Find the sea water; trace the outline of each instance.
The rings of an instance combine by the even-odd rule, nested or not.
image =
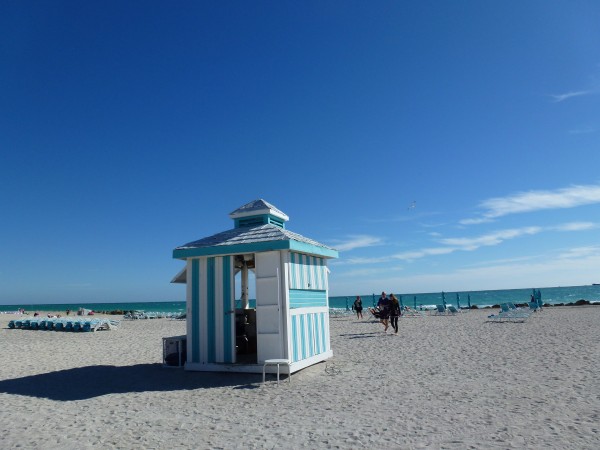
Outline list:
[[[503,303],[511,302],[516,304],[529,302],[534,288],[527,289],[490,290],[478,291],[420,293],[394,293],[404,305],[413,308],[435,308],[435,305],[441,305],[445,301],[447,305],[459,306],[463,308],[468,307],[469,299],[471,305],[480,308],[489,307]],[[542,302],[552,305],[574,303],[581,299],[593,302],[600,302],[600,285],[587,285],[585,286],[555,287],[535,288],[541,292]],[[342,309],[351,308],[356,296],[330,297],[330,307]],[[380,297],[381,292],[363,295],[359,294],[362,298],[363,307],[374,306]],[[386,291],[388,296],[391,292]]]
[[[481,308],[496,305],[507,302],[518,303],[524,303],[528,302],[533,291],[532,289],[510,289],[505,290],[467,291],[461,292],[406,293],[394,292],[397,297],[401,298],[404,305],[411,307],[424,307],[431,308],[438,304],[442,304],[444,299],[447,304],[457,305],[457,301],[462,308],[467,307],[469,298],[471,304]],[[169,312],[176,313],[185,311],[185,300],[180,301],[133,302],[113,303],[84,303],[26,304],[0,305],[0,312],[12,312],[22,308],[28,312],[35,311],[62,311],[71,310],[74,315],[80,307],[95,311],[129,311],[136,310],[150,312]],[[550,304],[562,304],[574,303],[581,299],[593,302],[600,302],[600,285],[588,285],[584,286],[558,287],[539,288],[542,296],[542,302]],[[346,296],[330,296],[329,301],[331,308],[340,309],[350,309],[357,294]],[[360,294],[364,307],[371,306],[377,302],[381,292],[376,293]],[[255,301],[250,299],[250,306],[255,307]],[[236,302],[236,307],[240,306],[239,298]]]

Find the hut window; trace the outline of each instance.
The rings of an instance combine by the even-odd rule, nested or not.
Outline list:
[[[249,217],[247,218],[239,219],[238,222],[238,227],[250,227],[257,226],[265,224],[264,218],[260,217]]]
[[[284,228],[284,222],[278,218],[270,217],[269,219],[269,223],[278,226],[282,228]]]

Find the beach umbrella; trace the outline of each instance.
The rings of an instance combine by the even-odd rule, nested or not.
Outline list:
[[[403,296],[399,295],[399,301],[401,309],[403,309],[403,302],[402,297]]]
[[[444,309],[446,309],[446,305],[445,294],[442,290],[442,301]]]
[[[470,295],[469,293],[467,298],[468,304],[468,308],[471,309],[471,302]]]
[[[418,297],[414,296],[414,308],[416,311],[417,305],[416,307],[417,302],[417,298]]]
[[[541,309],[542,305],[542,299],[541,292],[538,288],[537,292],[536,297],[538,305]]]
[[[457,309],[460,309],[460,297],[458,292],[456,295],[456,299]]]

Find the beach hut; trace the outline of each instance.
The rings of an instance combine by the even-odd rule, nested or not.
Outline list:
[[[338,258],[338,252],[334,249],[286,229],[287,215],[261,198],[242,206],[228,215],[234,222],[234,228],[175,248],[173,258],[184,260],[187,265],[172,281],[186,284],[186,354],[185,369],[195,371],[228,371],[261,373],[267,360],[284,360],[289,361],[289,374],[329,358],[333,355],[330,345],[327,259]],[[252,278],[254,283],[255,305],[251,306],[249,296]],[[234,300],[239,297],[241,301],[237,309]],[[234,292],[239,284],[241,292]]]

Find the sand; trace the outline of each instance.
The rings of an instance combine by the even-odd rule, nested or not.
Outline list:
[[[278,387],[272,375],[263,386],[261,374],[224,374],[189,372],[161,367],[162,337],[185,334],[185,322],[165,319],[126,321],[119,330],[90,333],[75,333],[7,329],[7,322],[15,316],[0,314],[0,448],[59,448],[63,449],[112,448],[133,449],[278,448],[459,449],[476,448],[521,449],[525,448],[600,449],[600,348],[598,344],[600,306],[547,308],[524,323],[486,323],[490,310],[473,311],[454,317],[401,318],[399,336],[384,333],[381,325],[367,316],[361,322],[349,315],[331,318],[333,359],[293,374],[289,384],[285,378]]]

